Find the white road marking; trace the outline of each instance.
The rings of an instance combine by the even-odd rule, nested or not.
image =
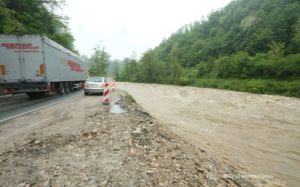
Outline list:
[[[20,102],[18,101],[8,101],[10,102],[6,102],[0,103],[0,106],[8,104]]]
[[[59,103],[59,102],[69,100],[75,97],[77,97],[82,95],[84,94],[79,94],[81,95],[77,95],[73,96],[60,100],[57,101],[41,107],[25,112],[12,116],[9,117],[4,119],[0,119],[0,123],[16,118],[30,113],[40,110],[53,105]]]

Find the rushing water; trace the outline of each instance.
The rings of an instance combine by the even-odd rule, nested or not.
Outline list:
[[[300,186],[300,99],[294,98],[254,94],[203,88],[185,87],[149,84],[118,83],[119,88],[125,90],[134,97],[137,102],[148,112],[169,124],[170,129],[200,148],[206,150],[212,155],[251,174],[262,177],[262,180],[266,176],[273,176],[274,181],[279,180],[288,186]]]

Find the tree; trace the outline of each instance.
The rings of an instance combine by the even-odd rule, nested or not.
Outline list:
[[[175,42],[172,46],[172,48],[170,52],[169,63],[169,68],[168,66],[169,72],[168,70],[169,78],[170,83],[175,84],[179,84],[182,73],[182,70],[181,65],[179,61],[178,50],[179,52],[179,46],[180,46],[178,42]]]
[[[155,50],[148,50],[143,56],[140,63],[141,63],[140,66],[142,74],[143,75],[139,77],[141,78],[140,80],[144,82],[160,82],[162,77],[162,64]]]
[[[23,31],[24,29],[24,25],[22,25],[19,21],[15,19],[14,15],[14,11],[13,11],[8,8],[7,7],[3,0],[0,0],[0,32],[6,34],[14,33]]]
[[[268,45],[269,49],[268,54],[269,54],[271,58],[276,59],[277,59],[283,56],[284,55],[285,43],[283,42],[277,42],[273,41]]]
[[[294,26],[294,33],[295,31],[294,40],[295,42],[300,43],[300,17],[299,17],[297,22]]]
[[[89,65],[89,74],[92,76],[105,76],[107,72],[106,73],[108,65],[110,56],[105,50],[105,49],[103,46],[102,48],[98,46],[94,50],[93,56],[92,54]]]
[[[120,66],[120,62],[116,60],[110,63],[112,67],[111,68],[111,72],[110,77],[111,77],[115,80],[117,81],[120,80],[120,71],[121,67]]]
[[[69,31],[65,31],[65,32],[56,33],[50,36],[50,38],[54,40],[55,41],[68,49],[69,49],[74,52],[77,53],[78,53],[74,48],[73,42],[75,41],[74,37],[72,35]]]
[[[122,72],[121,75],[122,80],[126,81],[130,81],[133,82],[138,81],[138,77],[139,67],[137,61],[134,59],[129,58],[125,58],[123,61],[124,67]]]
[[[9,34],[33,34],[44,35],[52,39],[63,46],[73,51],[75,51],[73,43],[74,39],[68,28],[67,23],[67,19],[66,17],[55,14],[55,10],[59,9],[64,4],[64,0],[0,0],[0,33]]]

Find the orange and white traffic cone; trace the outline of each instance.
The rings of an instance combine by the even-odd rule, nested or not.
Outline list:
[[[103,94],[103,102],[101,102],[105,105],[109,105],[110,103],[109,97],[110,93],[110,84],[106,84],[105,87]]]

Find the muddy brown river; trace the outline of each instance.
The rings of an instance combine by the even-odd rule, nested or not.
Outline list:
[[[172,131],[185,138],[194,144],[207,151],[212,155],[236,167],[246,171],[254,177],[271,179],[287,186],[300,186],[300,99],[287,97],[253,94],[221,90],[189,87],[170,86],[166,85],[123,83],[118,83],[116,87],[125,90],[131,94],[140,105],[147,111],[157,118],[167,123]]]

